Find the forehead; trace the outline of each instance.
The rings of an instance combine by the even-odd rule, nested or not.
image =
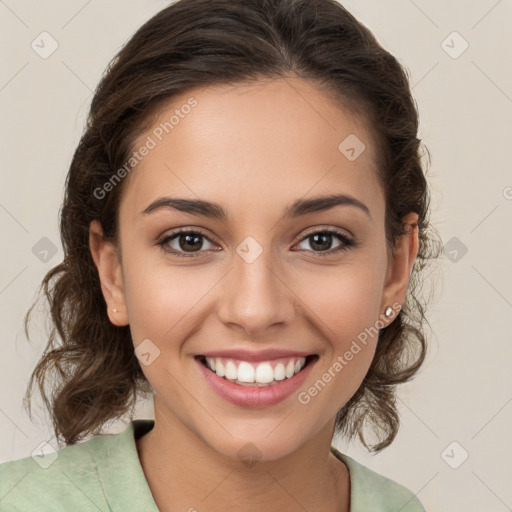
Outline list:
[[[156,113],[148,130],[137,139],[132,149],[136,151],[145,145],[152,147],[128,175],[121,201],[121,215],[133,221],[150,202],[163,195],[209,200],[226,205],[227,213],[254,215],[269,213],[302,196],[341,193],[351,194],[372,207],[377,216],[383,213],[384,203],[375,168],[375,146],[365,120],[345,109],[328,95],[310,83],[297,78],[287,78],[240,85],[219,85],[193,89],[172,99]],[[346,157],[353,156],[352,147],[357,151],[355,159]]]

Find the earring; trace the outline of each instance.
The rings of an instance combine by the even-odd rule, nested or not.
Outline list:
[[[390,317],[392,315],[393,311],[394,310],[390,307],[392,306],[388,306],[385,311],[385,315],[386,317]]]

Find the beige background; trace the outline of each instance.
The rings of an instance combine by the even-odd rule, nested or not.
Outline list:
[[[420,136],[431,152],[432,217],[447,247],[438,271],[430,276],[438,280],[430,316],[431,351],[423,371],[412,383],[400,388],[401,430],[393,445],[377,456],[371,456],[358,444],[337,443],[340,449],[375,470],[402,483],[417,494],[429,512],[502,512],[512,508],[512,456],[510,433],[512,418],[512,389],[510,376],[512,299],[512,167],[510,163],[512,104],[512,0],[419,0],[348,0],[343,4],[375,33],[380,42],[408,67],[421,118]],[[34,425],[22,408],[22,398],[30,373],[44,348],[42,336],[28,342],[23,334],[22,319],[44,274],[62,258],[57,219],[67,168],[80,136],[92,92],[110,58],[144,21],[168,3],[161,1],[84,0],[40,2],[0,0],[0,43],[2,62],[0,70],[1,147],[0,214],[0,312],[3,329],[0,363],[0,462],[27,456],[43,441],[51,440],[52,434],[47,415],[41,410]],[[59,43],[56,51],[44,60],[31,47],[31,43],[45,30]],[[48,253],[46,263],[35,255],[44,236],[56,247],[56,254]],[[151,403],[142,403],[137,417],[151,417]],[[113,425],[112,432],[123,430],[124,423]],[[466,450],[470,456],[461,464]],[[465,40],[469,46],[461,55]]]

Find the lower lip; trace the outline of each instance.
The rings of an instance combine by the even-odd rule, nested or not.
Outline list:
[[[218,376],[202,364],[200,360],[196,359],[202,373],[215,392],[229,402],[239,406],[252,407],[267,407],[278,403],[284,400],[295,392],[301,386],[311,370],[315,362],[315,360],[309,362],[299,373],[288,379],[285,379],[271,386],[246,386],[237,384]]]

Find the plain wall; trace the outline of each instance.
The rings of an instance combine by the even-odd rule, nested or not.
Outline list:
[[[399,482],[416,493],[429,512],[501,512],[512,508],[510,424],[512,420],[512,389],[510,376],[512,299],[512,167],[510,163],[512,107],[512,3],[508,0],[449,1],[437,0],[350,0],[342,3],[375,33],[379,41],[407,67],[420,114],[420,136],[433,158],[427,174],[432,192],[432,219],[447,246],[437,270],[429,276],[435,291],[429,315],[429,358],[414,382],[399,387],[400,431],[393,444],[377,456],[370,455],[361,445],[337,440],[338,447],[365,465]],[[78,1],[26,2],[12,0],[0,3],[1,66],[0,71],[1,146],[0,221],[2,238],[0,246],[0,314],[3,327],[0,366],[0,462],[28,456],[34,448],[54,435],[46,414],[39,412],[40,422],[32,424],[21,403],[30,374],[44,348],[43,319],[39,336],[27,341],[21,322],[45,273],[63,258],[57,221],[67,169],[80,136],[93,90],[109,60],[143,22],[168,3],[151,0],[95,2]],[[60,46],[49,58],[43,60],[30,45],[42,31],[48,31]],[[151,402],[140,403],[138,417],[151,417]],[[36,253],[54,246],[44,262]],[[113,425],[112,432],[124,430],[124,424]],[[461,465],[465,451],[469,456]]]

